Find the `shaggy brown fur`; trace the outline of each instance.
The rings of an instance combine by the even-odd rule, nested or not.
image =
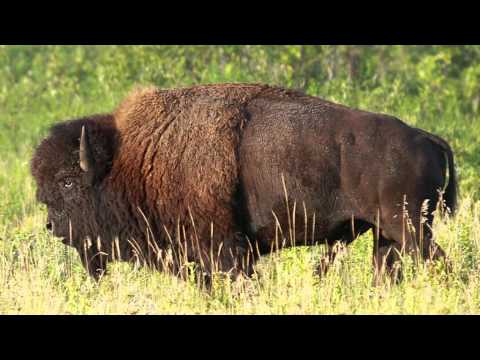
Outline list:
[[[89,272],[96,277],[105,271],[107,262],[117,258],[125,260],[139,259],[158,267],[165,266],[166,258],[174,271],[181,272],[182,260],[195,261],[208,275],[214,265],[222,271],[251,273],[253,264],[259,255],[272,251],[278,219],[286,235],[292,222],[298,224],[286,245],[292,245],[302,239],[307,246],[325,241],[331,246],[337,241],[349,242],[376,224],[376,214],[380,211],[381,232],[376,241],[379,245],[375,257],[377,264],[391,266],[395,258],[389,251],[393,248],[414,248],[415,239],[401,236],[398,204],[407,196],[410,204],[408,209],[417,225],[422,201],[429,198],[428,222],[438,199],[437,190],[445,185],[445,167],[450,168],[450,181],[445,193],[447,205],[454,209],[456,183],[451,150],[444,141],[428,133],[414,129],[391,117],[352,109],[294,91],[264,85],[222,84],[169,90],[161,90],[153,87],[136,89],[110,114],[84,118],[56,125],[49,136],[38,148],[32,161],[32,172],[38,183],[38,199],[48,205],[50,226],[56,235],[77,248]],[[94,161],[94,173],[87,174],[79,168],[79,139],[82,127],[86,129],[87,139]],[[304,219],[303,206],[308,211],[308,226],[312,226],[312,214],[316,215],[315,230],[300,229]],[[426,235],[426,250],[433,247],[430,230],[421,228]],[[288,193],[289,213],[286,209],[285,189]],[[437,247],[433,254],[437,257],[443,253]],[[293,213],[292,206],[297,201],[297,212]]]
[[[186,232],[196,237],[190,240],[196,242],[203,256],[199,258],[198,251],[187,249],[198,263],[203,260],[205,266],[211,262],[210,254],[224,253],[218,265],[221,270],[230,270],[235,266],[231,261],[242,258],[239,253],[245,253],[247,244],[243,241],[236,241],[235,234],[243,231],[234,218],[236,205],[234,201],[239,181],[237,156],[241,131],[247,119],[244,109],[249,100],[268,88],[264,86],[234,85],[223,85],[164,91],[154,88],[138,89],[125,99],[114,113],[115,124],[119,132],[119,146],[109,180],[110,185],[126,190],[124,200],[132,206],[131,213],[135,212],[134,207],[144,207],[143,211],[149,214],[150,225],[155,227],[158,235],[165,226],[171,236],[176,235],[177,221],[186,227]]]

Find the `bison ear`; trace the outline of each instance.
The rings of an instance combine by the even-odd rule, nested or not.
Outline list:
[[[89,184],[92,184],[95,177],[95,161],[91,147],[88,134],[88,130],[85,126],[82,126],[80,142],[79,157],[80,168],[84,173],[86,179]]]

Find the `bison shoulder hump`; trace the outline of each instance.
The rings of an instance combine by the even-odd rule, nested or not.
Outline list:
[[[166,110],[165,92],[155,87],[152,86],[148,87],[137,87],[124,99],[116,109],[114,113],[116,126],[120,129],[141,125],[138,122],[152,121],[159,118]]]

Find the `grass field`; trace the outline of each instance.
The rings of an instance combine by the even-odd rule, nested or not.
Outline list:
[[[480,313],[480,148],[480,47],[417,47],[389,46],[367,47],[328,46],[316,47],[287,46],[267,47],[239,46],[172,46],[160,47],[138,46],[56,46],[0,46],[0,314],[469,314]],[[76,253],[67,248],[45,231],[46,209],[35,201],[35,186],[28,167],[33,150],[53,123],[79,116],[110,111],[135,84],[152,84],[162,87],[227,82],[261,82],[305,89],[307,93],[350,106],[394,115],[408,123],[440,135],[448,141],[454,150],[460,186],[459,208],[456,217],[435,221],[434,228],[436,239],[449,255],[453,265],[453,271],[447,275],[436,266],[413,267],[411,259],[405,258],[405,280],[398,285],[372,286],[372,236],[368,232],[345,250],[325,277],[320,279],[314,275],[314,265],[323,249],[301,247],[276,253],[262,259],[254,278],[218,282],[210,293],[199,290],[194,281],[182,281],[172,276],[122,263],[111,264],[109,275],[97,283],[88,278]]]

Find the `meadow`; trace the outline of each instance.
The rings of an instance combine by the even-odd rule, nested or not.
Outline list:
[[[480,314],[480,46],[8,46],[0,45],[0,314]],[[404,258],[405,279],[398,286],[388,282],[376,287],[372,286],[372,235],[368,232],[344,250],[325,277],[321,279],[314,274],[314,267],[322,252],[322,247],[289,249],[264,257],[258,265],[258,275],[233,282],[225,280],[216,282],[211,292],[202,291],[192,279],[184,281],[170,275],[123,263],[110,264],[109,274],[98,283],[87,277],[76,252],[64,246],[45,230],[46,208],[35,201],[35,185],[30,172],[30,160],[35,147],[54,123],[90,114],[108,112],[137,84],[151,84],[165,88],[220,82],[259,82],[303,89],[306,93],[357,108],[394,115],[407,123],[434,133],[446,139],[453,148],[459,181],[459,199],[457,215],[436,220],[433,228],[436,240],[448,254],[454,267],[448,275],[436,265],[414,267],[411,258]]]

